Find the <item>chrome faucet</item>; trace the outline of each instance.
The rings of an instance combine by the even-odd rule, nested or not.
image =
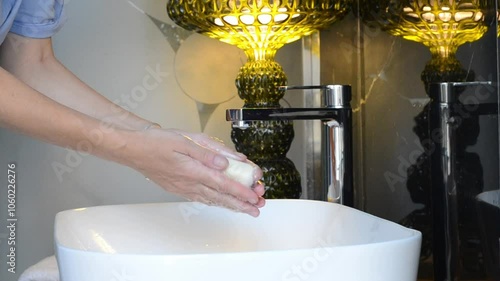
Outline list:
[[[434,280],[458,280],[462,274],[463,268],[461,261],[461,249],[466,246],[468,241],[480,239],[460,229],[470,228],[466,218],[460,217],[459,204],[473,199],[464,196],[475,196],[473,191],[482,188],[480,181],[464,180],[463,177],[476,176],[469,170],[460,166],[467,159],[480,159],[480,157],[462,158],[470,142],[460,138],[464,131],[471,127],[471,119],[477,125],[478,131],[468,129],[466,134],[470,135],[479,134],[479,116],[498,116],[498,105],[496,98],[487,103],[487,96],[495,97],[498,89],[491,81],[470,81],[468,82],[443,82],[430,84],[429,93],[431,100],[429,104],[428,123],[429,138],[432,149],[426,150],[430,157],[430,200],[430,206],[432,210],[432,228]],[[466,87],[481,87],[484,92],[477,90],[471,95],[460,98]],[[467,215],[475,211],[468,208]]]
[[[275,120],[321,120],[324,125],[324,129],[322,133],[322,146],[323,156],[321,160],[323,169],[323,186],[321,199],[325,201],[334,202],[349,206],[353,206],[354,202],[353,194],[352,139],[352,110],[350,105],[351,95],[351,86],[347,85],[321,85],[319,86],[287,86],[285,90],[297,90],[320,89],[323,96],[322,106],[318,108],[251,108],[229,109],[226,112],[226,120],[232,122],[232,126],[236,128],[243,129],[248,128],[251,121]]]

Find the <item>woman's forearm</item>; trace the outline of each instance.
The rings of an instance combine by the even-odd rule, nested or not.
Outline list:
[[[53,53],[50,39],[36,39],[26,38],[13,34],[9,34],[2,47],[2,66],[20,80],[34,89],[52,99],[66,106],[97,119],[105,121],[126,129],[142,129],[146,127],[151,123],[147,120],[143,119],[112,102],[94,90],[83,82],[57,60]],[[17,43],[12,44],[13,40]]]
[[[99,157],[125,164],[123,160],[124,152],[127,145],[122,134],[128,131],[111,127],[111,125],[60,104],[45,96],[23,83],[0,67],[0,113],[0,125],[37,139],[60,146],[78,150],[83,150]]]

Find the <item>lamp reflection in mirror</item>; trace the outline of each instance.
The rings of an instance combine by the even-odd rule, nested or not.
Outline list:
[[[398,1],[392,0],[376,1],[360,0],[360,14],[364,22],[372,26],[379,26],[384,30],[393,35],[402,37],[408,40],[420,42],[429,48],[432,56],[422,73],[422,80],[426,85],[435,82],[465,81],[474,79],[473,74],[464,69],[455,56],[458,47],[465,43],[478,40],[487,32],[488,26],[485,20],[485,14],[491,6],[488,1],[480,0],[456,1],[450,0],[446,1],[438,0],[417,1],[405,0]]]

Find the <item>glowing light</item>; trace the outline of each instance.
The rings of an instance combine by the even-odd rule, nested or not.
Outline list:
[[[167,5],[167,9],[174,22],[187,29],[192,29],[195,25],[199,32],[227,43],[235,45],[244,50],[258,49],[263,48],[277,50],[285,44],[289,43],[309,34],[338,20],[348,11],[351,0],[323,0],[321,7],[313,0],[300,1],[296,0],[281,1],[273,0],[207,0],[203,1],[181,0],[170,0]]]

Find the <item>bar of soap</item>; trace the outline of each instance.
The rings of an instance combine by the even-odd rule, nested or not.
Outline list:
[[[246,186],[251,188],[258,179],[255,178],[255,171],[258,167],[252,163],[239,161],[229,158],[228,157],[229,165],[224,172],[226,176],[227,176],[233,180],[237,181]]]

